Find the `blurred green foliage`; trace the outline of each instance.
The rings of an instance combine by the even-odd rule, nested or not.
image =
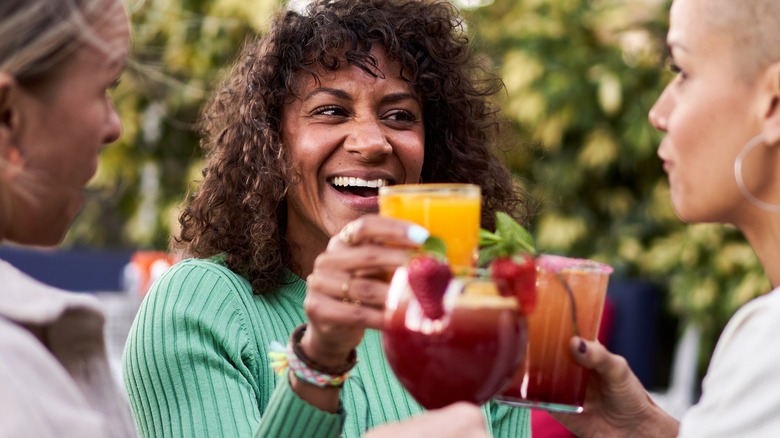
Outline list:
[[[507,90],[499,99],[507,122],[505,161],[541,206],[531,226],[541,251],[598,259],[614,265],[617,276],[646,278],[659,284],[668,294],[669,311],[702,327],[707,353],[726,321],[739,305],[770,288],[751,249],[735,229],[718,225],[685,225],[678,220],[670,204],[667,182],[655,151],[663,135],[650,127],[646,115],[670,75],[664,71],[668,0],[497,0],[488,6],[465,13],[475,52],[484,56],[486,67],[503,77]],[[201,157],[193,128],[200,107],[249,33],[262,32],[279,0],[128,0],[134,36],[134,58],[114,96],[124,124],[123,139],[102,154],[102,167],[93,184],[95,191],[68,237],[68,244],[81,245],[165,248],[175,226],[179,203],[193,180],[198,180]]]

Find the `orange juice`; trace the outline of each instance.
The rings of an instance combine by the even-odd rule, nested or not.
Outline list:
[[[447,248],[447,256],[452,266],[474,266],[476,261],[479,238],[481,199],[479,186],[467,184],[416,184],[382,187],[379,191],[379,207],[381,215],[411,221],[425,227],[431,234],[443,240]]]

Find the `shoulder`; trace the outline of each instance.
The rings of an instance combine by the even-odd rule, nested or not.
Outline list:
[[[30,277],[6,262],[0,260],[0,316],[19,323],[27,323],[39,325],[49,325],[55,323],[68,311],[78,311],[85,315],[92,315],[102,321],[102,314],[101,307],[97,299],[89,294],[68,292],[42,283]]]
[[[0,405],[3,419],[0,423],[0,436],[35,436],[48,433],[53,426],[56,430],[71,430],[77,437],[77,430],[87,434],[81,436],[97,436],[103,425],[101,416],[89,407],[76,383],[65,371],[63,367],[32,334],[25,329],[4,318],[0,318],[0,389]]]
[[[168,268],[154,283],[147,294],[141,307],[142,311],[162,310],[164,307],[169,313],[172,309],[209,312],[213,309],[224,309],[235,306],[241,301],[238,297],[242,295],[251,295],[251,286],[247,280],[216,261],[211,259],[187,259]]]
[[[729,321],[727,325],[724,329],[720,338],[718,344],[725,347],[735,341],[741,342],[740,338],[746,337],[755,339],[761,333],[766,336],[773,337],[780,326],[780,287],[764,295],[758,297],[750,301],[741,307]]]
[[[212,288],[216,286],[226,287],[236,289],[251,289],[250,283],[243,277],[231,270],[216,258],[204,259],[186,259],[172,266],[158,279],[157,283],[164,283],[185,284],[196,289],[203,289]]]
[[[780,291],[776,290],[748,303],[737,312],[724,330],[719,340],[703,383],[702,396],[698,404],[687,413],[681,424],[681,436],[704,436],[708,430],[719,436],[734,436],[751,431],[757,433],[780,429],[780,393],[776,389],[780,384],[780,349],[775,348],[777,334],[780,329]]]

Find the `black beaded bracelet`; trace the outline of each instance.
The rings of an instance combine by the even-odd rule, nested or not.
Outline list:
[[[300,345],[300,342],[307,328],[307,324],[301,324],[291,333],[291,343],[294,354],[310,369],[331,375],[341,375],[345,374],[353,368],[358,363],[356,349],[351,350],[348,356],[347,361],[344,365],[334,367],[332,366],[326,366],[317,362],[304,353]]]

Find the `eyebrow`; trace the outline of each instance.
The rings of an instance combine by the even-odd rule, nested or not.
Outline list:
[[[342,90],[326,87],[322,87],[314,90],[307,94],[303,99],[304,102],[320,94],[327,94],[340,99],[347,100],[351,100],[352,98],[350,94]],[[394,103],[409,100],[419,102],[419,98],[415,94],[406,92],[400,92],[398,93],[392,93],[382,97],[381,102],[384,103]]]
[[[328,94],[340,99],[348,100],[351,98],[350,95],[342,90],[331,88],[326,87],[322,87],[314,90],[307,94],[303,99],[304,102],[320,94]]]

